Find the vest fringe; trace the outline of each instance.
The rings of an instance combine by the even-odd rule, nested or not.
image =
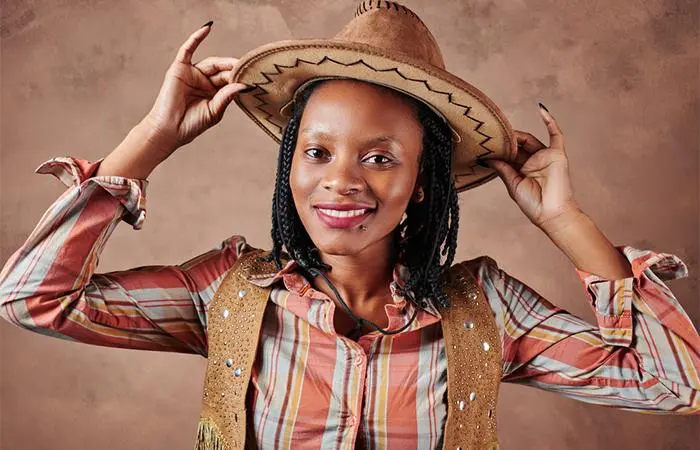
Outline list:
[[[220,435],[218,428],[212,420],[208,418],[201,418],[198,427],[197,438],[194,449],[197,450],[226,450],[225,443]]]

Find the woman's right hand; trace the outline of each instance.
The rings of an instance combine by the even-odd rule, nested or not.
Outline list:
[[[192,65],[193,53],[210,32],[211,22],[191,34],[179,50],[175,59],[167,71],[164,81],[154,105],[141,124],[149,128],[151,140],[156,140],[156,147],[163,153],[161,158],[165,159],[179,147],[188,143],[221,120],[226,109],[233,99],[236,93],[246,88],[244,84],[231,82],[231,71],[238,59],[230,57],[209,57]]]

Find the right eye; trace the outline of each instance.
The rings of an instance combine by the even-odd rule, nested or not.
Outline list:
[[[312,148],[305,150],[305,154],[309,156],[310,158],[318,160],[327,157],[327,152],[324,150],[317,148]]]

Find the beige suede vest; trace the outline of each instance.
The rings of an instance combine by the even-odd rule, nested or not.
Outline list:
[[[203,402],[195,450],[220,450],[256,448],[255,440],[246,423],[246,393],[257,349],[261,323],[271,288],[262,288],[248,281],[268,276],[276,271],[274,263],[263,261],[260,257],[268,254],[257,250],[243,255],[225,277],[215,295],[209,310],[208,337],[208,358],[203,397]],[[446,291],[452,307],[440,310],[447,361],[447,417],[443,437],[443,450],[498,449],[496,429],[496,405],[501,374],[501,343],[492,312],[467,262],[452,266],[446,275]]]

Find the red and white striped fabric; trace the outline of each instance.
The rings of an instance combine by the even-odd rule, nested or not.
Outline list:
[[[352,449],[357,448],[439,448],[446,415],[446,363],[438,312],[434,309],[421,311],[411,328],[391,337],[372,332],[355,342],[334,333],[334,303],[298,273],[292,261],[281,272],[259,284],[275,283],[266,313],[248,397],[250,417],[260,448]],[[239,255],[251,249],[241,236],[230,236],[208,252],[175,266],[146,266],[106,273],[95,273],[99,254],[116,226],[122,220],[139,230],[145,218],[145,180],[93,176],[102,160],[91,163],[71,156],[49,160],[38,168],[37,173],[52,173],[70,187],[50,206],[22,247],[11,256],[0,273],[0,315],[14,324],[46,335],[103,346],[207,354],[207,309],[218,286]],[[700,409],[700,337],[685,312],[664,282],[687,276],[686,265],[674,255],[622,246],[617,248],[631,261],[634,277],[610,281],[577,270],[598,321],[593,325],[553,305],[529,287],[500,269],[492,258],[479,257],[478,280],[492,308],[503,344],[503,381],[530,385],[592,403],[646,412],[697,413]],[[395,303],[385,306],[391,330],[403,326],[413,312],[413,305],[399,294],[407,272],[397,265],[391,287]]]

